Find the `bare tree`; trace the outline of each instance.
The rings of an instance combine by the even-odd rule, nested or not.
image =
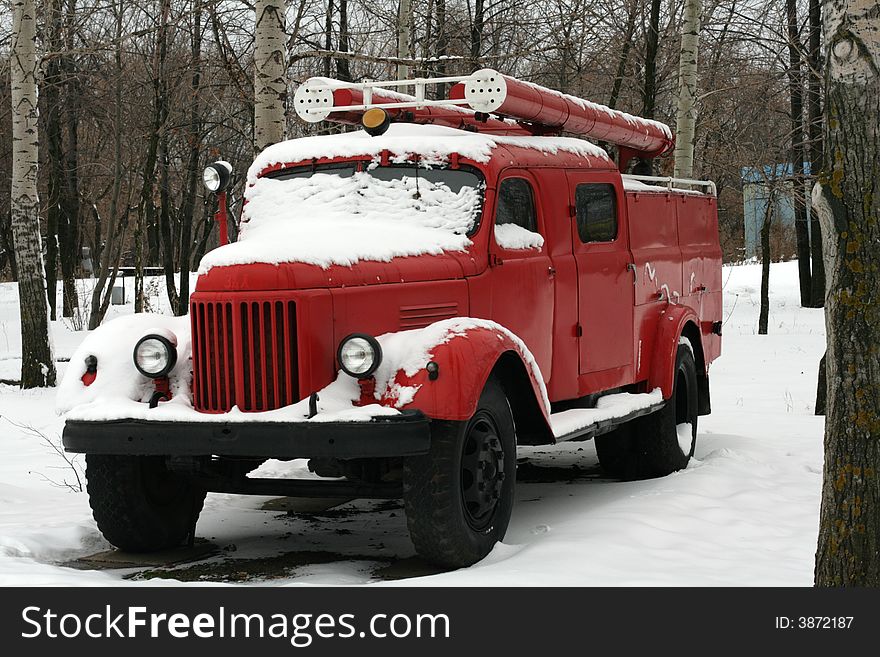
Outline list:
[[[410,44],[412,36],[413,18],[412,4],[411,0],[400,0],[399,5],[397,36],[397,58],[404,60],[410,58]],[[400,62],[397,67],[397,75],[398,79],[407,79],[409,76],[410,68],[407,64]]]
[[[660,10],[661,4],[660,0],[651,0],[650,14],[646,37],[645,66],[645,74],[643,94],[642,116],[654,119],[656,99],[656,65],[659,43],[659,32]]]
[[[623,83],[630,51],[632,44],[639,4],[636,2],[631,2],[628,10],[626,27],[623,37],[612,89],[608,99],[607,106],[613,109],[616,108]],[[657,21],[654,25],[656,30],[659,23],[659,2],[658,5],[658,16]],[[652,20],[653,18],[653,5],[652,7]],[[655,63],[651,65],[656,67]]]
[[[693,176],[694,146],[694,138],[696,119],[697,80],[699,44],[701,18],[700,0],[685,0],[682,30],[679,72],[679,94],[676,119],[676,142],[674,154],[675,169],[674,176],[688,178]]]
[[[825,459],[815,579],[816,586],[880,586],[880,379],[880,289],[875,278],[880,267],[880,195],[875,193],[880,157],[880,33],[877,28],[876,2],[872,0],[824,0],[823,5],[826,58],[826,119],[825,150],[829,160],[812,194],[822,222],[828,283],[825,311],[827,335],[827,413],[825,427]]]
[[[258,152],[270,145],[283,140],[285,123],[286,81],[285,50],[286,46],[285,31],[285,3],[281,0],[256,0],[255,38],[254,133],[254,151]]]
[[[39,230],[39,206],[37,188],[38,150],[38,122],[37,89],[38,61],[35,42],[36,30],[35,4],[33,0],[13,0],[12,60],[10,68],[12,111],[12,132],[13,154],[11,192],[11,220],[18,273],[22,345],[22,363],[21,384],[23,388],[54,386],[56,374],[50,339],[44,273]]]
[[[811,170],[814,174],[823,169],[822,120],[821,90],[822,84],[821,39],[822,24],[820,0],[809,0],[808,70],[808,82],[807,101],[809,148],[811,164]],[[815,211],[812,215],[810,228],[811,234],[811,306],[816,307],[824,307],[826,286],[823,253],[822,229]]]
[[[758,335],[766,335],[768,331],[769,307],[769,283],[771,258],[771,245],[770,234],[775,212],[776,200],[776,193],[775,184],[771,181],[768,186],[768,193],[767,204],[763,218],[763,222],[760,233],[761,241],[761,256],[762,268],[758,330]]]
[[[804,195],[804,155],[803,88],[801,44],[796,0],[785,0],[786,9],[789,63],[788,71],[791,121],[791,158],[794,179],[793,192],[797,246],[801,306],[808,307],[811,302],[811,276],[810,243]]]
[[[191,69],[190,88],[191,98],[189,122],[189,134],[187,139],[189,146],[186,175],[186,183],[181,210],[181,226],[179,244],[179,264],[180,272],[178,304],[175,310],[177,315],[184,315],[188,312],[189,298],[189,281],[191,266],[191,252],[193,245],[192,231],[199,178],[199,168],[202,146],[201,136],[202,130],[202,122],[200,96],[202,69],[202,40],[203,36],[202,13],[202,0],[193,0],[191,47]]]

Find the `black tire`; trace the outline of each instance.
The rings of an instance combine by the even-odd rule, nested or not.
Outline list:
[[[606,475],[613,478],[624,479],[630,478],[634,447],[634,422],[632,421],[618,427],[614,430],[605,434],[598,436],[594,439],[597,455],[600,465]]]
[[[165,457],[86,455],[87,490],[93,514],[99,529],[108,541],[121,550],[129,552],[153,552],[179,546],[191,535],[207,494],[185,477],[169,471],[165,465]]]
[[[466,567],[483,559],[504,536],[508,526],[514,502],[516,455],[515,427],[508,401],[501,387],[494,378],[490,378],[483,391],[474,414],[469,421],[433,421],[431,425],[431,450],[427,455],[405,458],[404,463],[404,501],[410,536],[418,554],[426,560],[446,567]]]
[[[698,415],[698,399],[696,366],[693,352],[689,344],[678,344],[676,356],[673,395],[660,411],[634,420],[606,435],[595,438],[600,464],[609,476],[630,480],[660,477],[685,468],[695,449]],[[680,442],[677,426],[690,423],[689,441],[685,436]]]

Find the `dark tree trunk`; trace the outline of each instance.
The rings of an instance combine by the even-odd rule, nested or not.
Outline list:
[[[485,4],[484,0],[475,0],[474,9],[470,32],[470,47],[469,51],[472,69],[477,69],[480,65],[480,57],[482,53],[483,32],[485,19]]]
[[[67,7],[64,25],[64,51],[59,59],[63,73],[64,91],[63,112],[67,135],[67,141],[65,149],[64,184],[61,189],[62,220],[58,225],[59,251],[63,285],[63,316],[72,318],[79,305],[76,283],[77,270],[81,255],[80,225],[80,202],[78,172],[79,166],[79,152],[78,125],[80,92],[72,54],[75,46],[74,35],[76,28],[77,0],[67,0]]]
[[[841,0],[826,0],[823,5],[826,52],[825,150],[828,160],[813,197],[822,222],[828,282],[825,311],[827,335],[827,412],[825,426],[823,487],[815,575],[816,586],[880,586],[880,348],[880,288],[877,284],[877,273],[880,268],[880,194],[876,193],[880,170],[880,44],[877,34],[877,15],[863,3],[846,3]]]
[[[202,125],[200,100],[202,63],[201,56],[202,26],[202,17],[201,4],[197,3],[193,16],[193,31],[191,47],[192,73],[190,82],[191,102],[190,106],[189,155],[186,188],[181,209],[180,250],[180,272],[178,304],[174,314],[183,315],[187,313],[189,302],[189,281],[192,264],[191,257],[193,242],[192,232],[201,152],[201,139]]]
[[[10,276],[12,281],[17,281],[18,278],[13,237],[12,233],[11,216],[7,216],[0,217],[0,273],[7,264],[10,270]]]
[[[628,16],[623,41],[621,48],[614,80],[607,106],[613,109],[616,108],[625,75],[634,32],[637,13],[639,5],[634,2],[631,6]]]
[[[447,75],[447,67],[445,57],[448,53],[447,23],[446,16],[446,0],[435,0],[436,12],[436,25],[435,50],[432,54],[439,59],[434,65],[434,70],[439,78]],[[447,84],[437,85],[436,94],[436,99],[445,98],[447,94]]]
[[[823,354],[819,364],[817,382],[817,389],[815,411],[815,415],[825,415],[827,404],[827,377],[826,362],[827,354]]]
[[[57,320],[57,282],[59,239],[59,227],[64,221],[62,206],[62,190],[65,184],[63,137],[61,122],[62,110],[59,91],[62,84],[62,71],[59,53],[62,49],[62,32],[63,17],[60,0],[51,0],[46,9],[46,45],[50,55],[42,81],[40,100],[42,108],[41,115],[46,144],[47,171],[47,217],[45,270],[46,286],[51,320]]]
[[[801,306],[809,307],[811,303],[811,275],[810,242],[804,194],[804,146],[803,103],[802,99],[803,89],[801,50],[796,0],[786,0],[788,48],[789,62],[788,76],[790,99],[791,145],[791,155],[793,179],[792,191],[793,195]]]
[[[177,292],[175,277],[176,264],[174,255],[175,243],[171,220],[171,210],[169,173],[169,125],[170,101],[167,74],[168,26],[170,20],[171,0],[162,0],[160,24],[157,34],[158,63],[157,72],[157,111],[159,119],[158,165],[159,169],[159,232],[161,240],[163,265],[165,277],[167,295],[172,312],[178,313],[179,298]]]
[[[646,38],[645,71],[645,77],[643,91],[643,105],[642,116],[646,118],[654,118],[656,95],[656,63],[659,41],[659,32],[660,0],[651,0],[651,10]]]
[[[762,269],[758,334],[766,335],[768,331],[769,307],[769,281],[771,257],[770,248],[770,236],[771,226],[775,210],[774,206],[775,200],[772,188],[768,196],[767,205],[764,216],[764,221],[761,230],[761,247]]]
[[[127,213],[119,211],[122,175],[122,110],[123,98],[122,47],[123,23],[121,0],[117,0],[113,5],[115,27],[114,80],[114,140],[113,183],[110,204],[110,216],[107,231],[106,244],[102,246],[103,236],[102,223],[96,206],[92,205],[95,227],[95,252],[92,256],[96,267],[98,276],[92,291],[88,326],[89,330],[94,330],[100,325],[105,315],[112,293],[112,289],[118,270],[119,259],[121,252]],[[136,303],[136,312],[140,312]]]
[[[339,0],[339,27],[338,50],[342,52],[348,52],[349,48],[349,42],[348,19],[347,11],[348,7],[348,0]],[[351,76],[349,59],[342,57],[336,59],[336,75],[337,79],[345,81],[351,81]]]
[[[820,0],[809,0],[809,39],[808,64],[808,84],[807,101],[809,148],[812,173],[814,177],[824,168],[823,155],[822,130],[823,122],[821,100],[821,90],[822,86],[821,35],[822,25]],[[823,307],[825,302],[826,281],[823,254],[822,228],[816,212],[812,212],[810,221],[812,269],[811,300],[811,307]]]
[[[334,0],[329,0],[325,20],[324,49],[328,53],[324,58],[324,77],[332,77],[332,65],[333,59],[329,54],[332,49],[332,33],[334,6]]]
[[[46,258],[44,263],[47,297],[50,321],[55,321],[57,317],[57,278],[58,244],[57,236],[59,211],[57,206],[50,205],[47,212]],[[51,198],[52,189],[49,193]]]

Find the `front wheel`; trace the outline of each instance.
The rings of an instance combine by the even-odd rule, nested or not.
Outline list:
[[[514,499],[516,448],[514,423],[508,402],[501,387],[494,378],[489,378],[473,415],[468,421],[433,421],[431,425],[431,449],[428,454],[404,459],[404,498],[407,520],[411,538],[419,555],[430,561],[444,566],[461,567],[469,566],[485,557],[504,536],[510,519]]]
[[[184,477],[167,469],[164,457],[95,455],[90,453],[86,458],[86,474],[89,499],[98,528],[109,542],[121,550],[131,552],[153,552],[179,546],[193,531],[207,493]]]

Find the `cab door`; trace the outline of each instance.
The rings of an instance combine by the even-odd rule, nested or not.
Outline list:
[[[491,319],[506,327],[522,339],[537,361],[545,380],[549,380],[551,374],[555,271],[550,260],[543,205],[540,201],[543,190],[539,186],[537,178],[526,171],[515,169],[506,169],[498,183],[493,229],[490,240]]]
[[[619,175],[612,173],[580,172],[568,172],[570,208],[573,251],[577,269],[579,322],[576,331],[579,341],[580,394],[587,394],[632,383],[634,278],[632,273],[633,261],[630,251],[625,223],[625,204]]]

